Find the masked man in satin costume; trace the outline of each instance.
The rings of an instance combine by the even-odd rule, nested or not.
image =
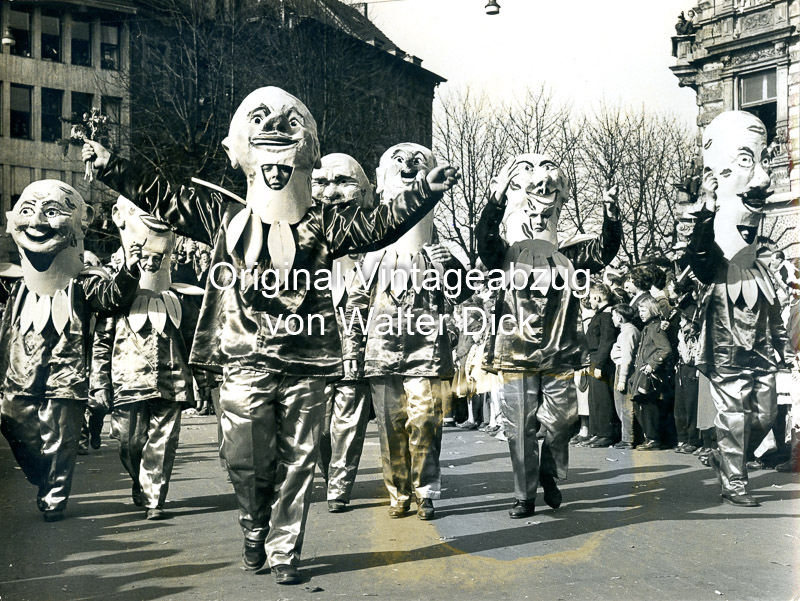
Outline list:
[[[717,409],[715,424],[719,449],[709,457],[709,463],[718,473],[723,501],[734,505],[751,507],[759,504],[747,491],[748,479],[746,462],[769,431],[777,412],[776,371],[783,366],[787,336],[780,313],[780,304],[767,267],[756,258],[758,232],[766,199],[770,193],[769,159],[765,127],[758,118],[744,111],[728,111],[717,116],[703,131],[703,185],[700,195],[700,204],[687,253],[692,270],[704,287],[699,296],[701,332],[699,337],[698,367],[710,380],[712,397]]]
[[[348,255],[334,260],[333,277],[339,279],[332,289],[334,305],[342,339],[344,377],[329,382],[326,387],[327,406],[320,444],[320,467],[327,483],[328,512],[337,513],[345,511],[350,500],[363,448],[370,412],[371,401],[368,384],[364,378],[364,357],[363,338],[359,320],[353,320],[352,311],[357,310],[349,301],[351,291],[357,278],[356,265],[360,260],[359,255]],[[312,194],[316,202],[326,205],[342,205],[353,203],[365,209],[373,207],[372,187],[360,164],[348,155],[335,153],[321,157],[321,167],[312,172]],[[349,335],[342,322],[342,313],[352,325]]]
[[[223,439],[221,448],[239,504],[239,521],[244,533],[243,561],[246,569],[259,570],[267,561],[279,584],[300,583],[299,562],[325,405],[324,389],[327,377],[342,375],[341,345],[329,286],[314,285],[310,278],[330,271],[334,259],[359,250],[372,250],[392,242],[424,216],[456,181],[456,170],[440,168],[394,199],[392,204],[368,211],[356,206],[317,206],[311,196],[311,172],[320,159],[315,120],[301,101],[275,87],[256,89],[242,101],[234,115],[224,145],[234,167],[242,169],[248,181],[245,203],[227,201],[219,190],[192,185],[179,185],[168,181],[143,166],[130,163],[91,141],[84,146],[84,160],[94,160],[98,179],[171,226],[179,234],[213,247],[212,264],[190,358],[191,364],[223,372],[220,398]],[[281,284],[277,294],[261,294]]]
[[[391,501],[389,515],[394,518],[405,516],[410,508],[412,494],[416,496],[419,519],[428,520],[434,517],[433,501],[441,496],[441,473],[439,461],[442,435],[442,379],[453,377],[452,354],[447,330],[439,328],[440,316],[445,316],[446,304],[443,282],[434,289],[421,288],[411,275],[414,267],[421,273],[447,273],[460,279],[465,273],[464,267],[443,245],[433,244],[433,212],[429,214],[397,242],[383,251],[368,255],[364,260],[364,274],[376,274],[367,286],[357,284],[352,294],[354,306],[362,307],[362,314],[372,316],[365,344],[365,375],[369,379],[380,439],[383,476]],[[430,150],[417,144],[403,143],[389,148],[381,158],[377,173],[378,192],[383,203],[413,186],[436,168],[435,160]],[[437,325],[430,330],[407,322],[401,313],[414,321],[426,317]],[[471,296],[471,290],[462,285],[457,303]],[[391,322],[393,327],[382,327]]]
[[[112,210],[112,218],[119,229],[123,247],[127,251],[135,240],[143,240],[141,267],[142,272],[135,300],[127,314],[111,318],[95,335],[90,383],[92,395],[114,400],[112,418],[119,436],[119,454],[123,465],[133,480],[132,498],[136,507],[145,507],[145,519],[156,520],[167,518],[163,508],[178,446],[182,407],[194,405],[192,373],[188,365],[188,355],[181,332],[183,312],[179,298],[171,289],[170,259],[176,237],[166,224],[147,214],[124,197],[120,197]]]
[[[128,308],[133,299],[139,277],[140,243],[133,245],[124,265],[112,281],[102,269],[83,267],[83,241],[93,213],[75,188],[56,180],[43,180],[32,183],[24,189],[13,210],[7,213],[8,229],[20,252],[23,277],[13,288],[0,329],[0,369],[3,392],[0,427],[27,479],[38,488],[37,505],[48,522],[62,519],[70,491],[83,418],[88,399],[87,356],[92,334],[90,324],[93,313],[103,316]]]
[[[560,506],[562,498],[556,479],[566,479],[568,467],[568,445],[571,425],[577,420],[577,400],[573,372],[580,369],[583,344],[580,303],[575,293],[575,270],[599,271],[614,258],[620,246],[622,231],[613,189],[604,194],[604,219],[600,237],[559,248],[557,229],[560,213],[568,197],[568,180],[558,165],[545,155],[523,154],[510,160],[491,184],[491,194],[477,226],[478,251],[487,269],[502,269],[508,273],[507,284],[498,297],[495,316],[509,323],[489,341],[486,363],[502,374],[504,392],[503,411],[514,477],[516,502],[508,514],[515,519],[534,515],[537,486],[542,485],[545,503],[554,509]],[[541,423],[546,431],[540,456],[536,434]],[[513,264],[517,272],[512,282],[510,271]],[[501,234],[501,225],[505,225],[505,239]]]

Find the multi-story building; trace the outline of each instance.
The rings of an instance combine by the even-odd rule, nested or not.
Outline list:
[[[5,215],[29,182],[45,178],[61,179],[77,188],[95,207],[98,213],[107,217],[109,194],[86,180],[78,146],[63,148],[72,121],[96,106],[110,119],[113,141],[124,154],[147,158],[158,167],[173,166],[212,178],[226,174],[224,153],[219,143],[235,106],[252,88],[278,84],[304,100],[318,119],[323,152],[348,152],[364,162],[369,171],[385,148],[401,140],[431,145],[433,89],[444,79],[422,68],[420,60],[401,51],[360,11],[335,0],[210,0],[200,7],[211,42],[225,40],[228,30],[253,36],[253,45],[236,55],[214,64],[201,46],[194,50],[186,42],[187,30],[174,22],[183,0],[0,0],[0,29],[3,33],[0,57],[0,262],[14,257],[15,247],[5,232]],[[105,254],[104,239],[115,234],[107,220],[94,223],[86,246]],[[213,135],[202,136],[212,115],[217,121]],[[196,140],[181,140],[184,131]],[[176,131],[164,137],[167,127]]]
[[[671,69],[679,80],[679,85],[693,88],[697,94],[698,115],[697,124],[701,131],[719,112],[735,109],[748,111],[758,116],[767,126],[772,159],[773,194],[761,233],[766,243],[794,257],[800,256],[800,243],[797,232],[800,189],[800,55],[800,0],[702,0],[693,10],[696,15],[693,23],[684,34],[673,37],[673,47],[677,62]]]
[[[128,19],[136,13],[132,3],[125,0],[96,0],[77,2],[43,0],[35,2],[3,0],[0,6],[0,29],[3,33],[0,57],[0,228],[4,232],[6,214],[26,185],[35,180],[49,178],[62,180],[74,186],[94,205],[104,198],[103,193],[84,179],[84,168],[78,147],[64,148],[63,141],[68,137],[73,119],[97,106],[108,116],[114,136],[119,138],[119,130],[130,126],[130,109],[127,90],[120,82],[119,73],[127,70],[130,64]],[[6,235],[0,238],[0,259],[6,259],[15,249]]]

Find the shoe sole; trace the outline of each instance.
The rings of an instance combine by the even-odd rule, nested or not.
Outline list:
[[[730,505],[738,507],[759,507],[760,503],[756,502],[752,503],[740,503],[736,502],[729,498],[721,494],[720,496],[723,502]]]

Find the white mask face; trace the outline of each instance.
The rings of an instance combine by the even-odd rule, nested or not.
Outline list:
[[[754,260],[757,234],[762,217],[765,200],[770,193],[769,159],[766,141],[766,128],[758,118],[744,111],[728,111],[717,116],[706,128],[703,135],[703,153],[704,169],[711,172],[717,181],[716,199],[717,209],[714,226],[715,240],[729,260],[737,259],[746,264]]]
[[[321,160],[322,166],[312,172],[312,195],[314,200],[322,204],[332,205],[353,202],[364,209],[372,206],[372,188],[363,170],[356,160],[348,155],[336,153],[324,156]]]
[[[388,149],[382,156],[376,171],[377,179],[377,191],[382,202],[389,202],[399,193],[411,186],[421,172],[424,176],[436,166],[436,162],[430,149],[414,143],[400,143]]]
[[[557,246],[557,228],[561,210],[568,197],[568,181],[558,165],[547,156],[535,154],[526,154],[517,156],[515,161],[518,166],[517,173],[512,179],[506,192],[507,206],[504,222],[507,234],[507,241],[512,244],[526,240],[541,240]]]

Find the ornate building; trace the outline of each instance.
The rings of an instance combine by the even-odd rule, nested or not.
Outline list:
[[[773,187],[775,191],[769,202],[769,217],[765,219],[761,234],[766,244],[797,258],[800,254],[800,242],[797,235],[800,189],[800,45],[800,0],[704,0],[692,9],[693,19],[675,26],[677,34],[673,39],[673,52],[677,60],[671,69],[678,78],[680,86],[692,87],[697,93],[698,116],[697,124],[701,131],[719,112],[735,109],[748,111],[758,116],[766,125],[772,153]]]

